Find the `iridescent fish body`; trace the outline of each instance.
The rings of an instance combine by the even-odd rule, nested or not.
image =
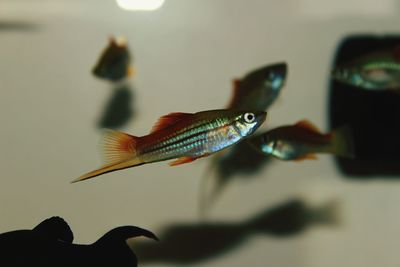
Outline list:
[[[233,82],[233,93],[231,101],[227,107],[228,109],[245,110],[251,109],[252,110],[267,110],[279,95],[281,89],[285,83],[287,71],[287,67],[286,63],[276,63],[278,64],[268,65],[250,72],[242,79],[235,79]]]
[[[106,165],[99,169],[88,173],[78,178],[75,182],[87,179],[109,172],[153,162],[161,161],[178,158],[169,165],[173,166],[190,162],[198,158],[207,156],[213,153],[235,144],[252,134],[264,121],[267,113],[259,111],[213,110],[196,113],[172,113],[165,116],[161,117],[149,135],[138,137],[116,131],[109,130],[105,137],[104,148],[107,162]]]
[[[125,39],[115,39],[114,37],[110,37],[109,45],[105,48],[92,72],[96,77],[114,82],[118,81],[130,76],[134,73],[133,67],[131,65],[131,56],[128,49]]]
[[[332,77],[337,81],[367,90],[375,90],[400,89],[400,46],[385,50],[367,54],[347,63],[339,65],[332,70]]]
[[[352,136],[349,128],[346,126],[335,130],[331,133],[325,134],[320,133],[318,129],[309,122],[304,120],[292,125],[278,127],[258,136],[249,139],[249,142],[258,150],[267,155],[269,155],[282,160],[293,160],[314,159],[316,158],[315,153],[327,153],[350,158],[354,158],[354,149]]]

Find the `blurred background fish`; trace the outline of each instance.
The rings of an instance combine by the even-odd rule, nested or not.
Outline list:
[[[293,125],[278,127],[256,137],[255,137],[248,141],[250,143],[258,150],[267,155],[270,155],[282,160],[293,160],[316,159],[316,153],[328,153],[343,157],[352,158],[354,157],[354,149],[353,140],[350,128],[346,126],[336,129],[330,133],[324,134],[319,131],[312,123],[306,120],[302,120]]]
[[[254,112],[250,111],[249,112],[230,110],[211,110],[195,113],[171,113],[160,118],[149,134],[145,136],[139,137],[116,131],[108,130],[104,140],[104,150],[106,158],[106,164],[101,168],[88,173],[73,181],[74,182],[85,180],[102,174],[144,164],[178,158],[178,159],[170,163],[171,166],[187,163],[206,156],[221,150],[238,142],[251,135],[266,119],[266,112],[258,111]]]
[[[110,37],[108,46],[105,48],[100,57],[92,72],[96,77],[114,82],[121,80],[134,74],[134,69],[131,64],[131,56],[127,44],[126,40],[123,38],[116,39],[115,37]]]
[[[229,109],[245,110],[249,109],[256,110],[267,110],[278,96],[286,81],[287,69],[287,63],[277,63],[272,65],[268,65],[252,71],[245,75],[245,77],[241,79],[233,79],[233,91],[231,100],[227,107]]]
[[[262,156],[254,150],[246,143],[242,143],[237,146],[217,154],[213,157],[203,178],[203,182],[200,187],[199,198],[199,208],[202,215],[206,212],[209,207],[223,188],[235,173],[244,172],[248,174],[253,174],[261,169],[261,167],[266,162],[266,158]],[[277,98],[286,81],[287,73],[287,65],[284,61],[279,63],[270,64],[249,72],[241,79],[233,79],[233,85],[232,96],[227,108],[238,110],[252,109],[257,110],[267,110],[274,102]],[[215,171],[214,175],[211,174]]]
[[[367,53],[347,62],[337,65],[332,72],[332,78],[340,82],[364,89],[371,90],[385,90],[389,89],[396,90],[400,90],[400,45],[396,45],[382,50],[374,51]]]

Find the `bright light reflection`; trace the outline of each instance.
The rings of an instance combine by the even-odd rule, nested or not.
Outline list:
[[[165,0],[116,0],[117,3],[120,8],[127,10],[143,10],[150,11],[155,10],[159,8],[163,5],[164,1]]]

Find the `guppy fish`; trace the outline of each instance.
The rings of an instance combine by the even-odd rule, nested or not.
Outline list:
[[[265,154],[270,155],[282,160],[293,160],[316,159],[315,153],[328,153],[343,157],[352,158],[354,157],[354,147],[350,129],[346,126],[337,129],[327,134],[323,134],[313,125],[308,120],[304,120],[292,125],[278,127],[258,136],[252,138],[249,141],[255,148]]]
[[[242,79],[237,79],[233,80],[233,96],[227,108],[229,109],[246,110],[250,109],[257,110],[266,110],[275,100],[278,96],[281,89],[284,85],[287,72],[287,67],[286,63],[279,63],[265,66],[250,72]]]
[[[103,79],[109,80],[114,82],[121,80],[125,78],[133,75],[134,70],[130,62],[131,58],[125,39],[118,39],[118,40],[113,37],[111,37],[109,41],[109,45],[105,49],[101,55],[96,65],[93,69],[93,74],[97,77]]]
[[[263,123],[266,118],[266,112],[260,111],[211,110],[195,113],[172,113],[162,117],[159,120],[153,128],[150,134],[140,137],[133,136],[125,133],[109,130],[105,137],[104,144],[104,150],[106,157],[107,163],[101,168],[88,173],[73,181],[74,182],[85,180],[105,173],[140,165],[155,162],[179,158],[168,165],[173,166],[190,162],[202,157],[204,157],[234,144],[249,136]]]
[[[340,82],[364,89],[371,90],[396,89],[400,89],[400,46],[367,54],[345,64],[337,66],[332,72],[332,77],[336,80]]]

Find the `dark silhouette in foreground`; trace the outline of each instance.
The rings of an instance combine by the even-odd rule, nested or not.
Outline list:
[[[41,223],[32,230],[19,230],[0,234],[0,266],[18,267],[35,266],[47,267],[54,266],[71,267],[110,266],[123,267],[128,266],[133,267],[137,266],[137,258],[126,242],[127,239],[139,236],[144,236],[156,240],[158,240],[154,234],[147,230],[133,226],[124,226],[115,228],[108,232],[96,242],[90,245],[84,245],[72,244],[73,238],[73,234],[67,223],[61,217],[51,217]]]
[[[279,237],[286,237],[299,233],[312,225],[320,223],[325,224],[337,224],[337,202],[331,202],[319,208],[312,208],[308,207],[301,201],[295,199],[273,209],[268,209],[249,219],[241,222],[235,223],[228,222],[208,223],[180,224],[173,225],[165,229],[161,236],[161,241],[156,246],[148,242],[135,242],[135,250],[142,263],[192,264],[204,261],[221,255],[242,245],[246,240],[254,235],[269,235]]]
[[[126,124],[134,115],[134,111],[132,105],[134,96],[129,84],[122,84],[114,88],[112,95],[110,99],[105,106],[104,110],[98,123],[98,127],[102,129],[103,128],[118,129],[126,125]]]

